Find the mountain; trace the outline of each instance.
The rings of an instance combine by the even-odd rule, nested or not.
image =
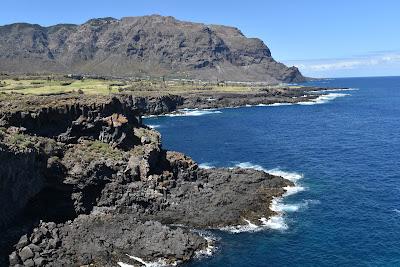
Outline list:
[[[283,82],[302,82],[304,78],[297,68],[287,66],[274,60],[269,49],[259,38],[246,38],[239,29],[232,27],[179,21],[172,17],[154,15],[140,17],[128,17],[120,19],[108,18],[93,19],[81,25],[63,24],[48,27],[44,27],[36,24],[18,23],[4,26],[0,26],[0,72],[27,73],[80,73],[113,76],[157,77],[164,76],[171,78],[193,78],[205,80],[260,81],[272,83]]]

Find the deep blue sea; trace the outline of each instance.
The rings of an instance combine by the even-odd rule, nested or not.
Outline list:
[[[317,81],[308,84],[330,87],[350,87],[356,90],[335,92],[312,105],[292,105],[236,108],[207,112],[190,112],[186,116],[162,117],[146,119],[147,124],[155,126],[162,134],[163,143],[165,148],[186,153],[198,162],[210,166],[233,166],[240,164],[247,166],[259,165],[266,169],[275,169],[304,176],[298,182],[305,190],[284,199],[282,206],[285,227],[278,229],[265,228],[261,231],[234,234],[226,231],[212,231],[213,235],[219,239],[218,248],[213,256],[192,262],[187,266],[330,266],[400,266],[400,77],[376,78],[348,78]]]

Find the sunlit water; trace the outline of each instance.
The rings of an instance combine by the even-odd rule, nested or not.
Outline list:
[[[147,119],[146,123],[153,125],[161,132],[165,148],[184,152],[204,166],[258,166],[268,170],[283,171],[304,176],[298,183],[306,189],[286,198],[278,207],[283,213],[285,228],[271,229],[233,234],[225,231],[213,231],[214,235],[219,238],[218,249],[212,257],[192,262],[189,266],[400,266],[400,77],[387,78],[356,78],[327,80],[311,83],[317,85],[333,87],[350,87],[358,90],[331,93],[348,95],[339,97],[331,97],[310,105],[285,105],[223,109],[194,116],[161,117]]]

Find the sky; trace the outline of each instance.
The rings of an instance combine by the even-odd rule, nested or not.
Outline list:
[[[261,39],[268,45],[275,59],[290,66],[295,65],[308,77],[339,77],[384,76],[400,75],[400,0],[249,0],[245,1],[233,0],[203,0],[199,1],[181,0],[43,0],[1,0],[1,8],[0,25],[22,22],[34,23],[46,26],[62,23],[82,23],[92,18],[105,17],[119,18],[129,16],[137,16],[155,14],[173,16],[178,19],[213,24],[220,24],[238,27],[248,37],[256,37]]]

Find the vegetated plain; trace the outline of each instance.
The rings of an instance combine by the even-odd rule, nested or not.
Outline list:
[[[7,93],[13,93],[42,95],[66,93],[100,94],[102,95],[120,93],[133,93],[139,96],[153,95],[158,93],[163,94],[169,93],[172,94],[203,93],[250,93],[261,92],[267,90],[294,89],[301,88],[299,86],[279,84],[275,85],[268,85],[261,83],[257,83],[245,82],[241,83],[220,81],[213,82],[209,82],[197,80],[165,80],[161,78],[157,79],[123,79],[87,78],[81,77],[78,79],[70,78],[67,76],[6,76],[0,77],[0,92]]]

